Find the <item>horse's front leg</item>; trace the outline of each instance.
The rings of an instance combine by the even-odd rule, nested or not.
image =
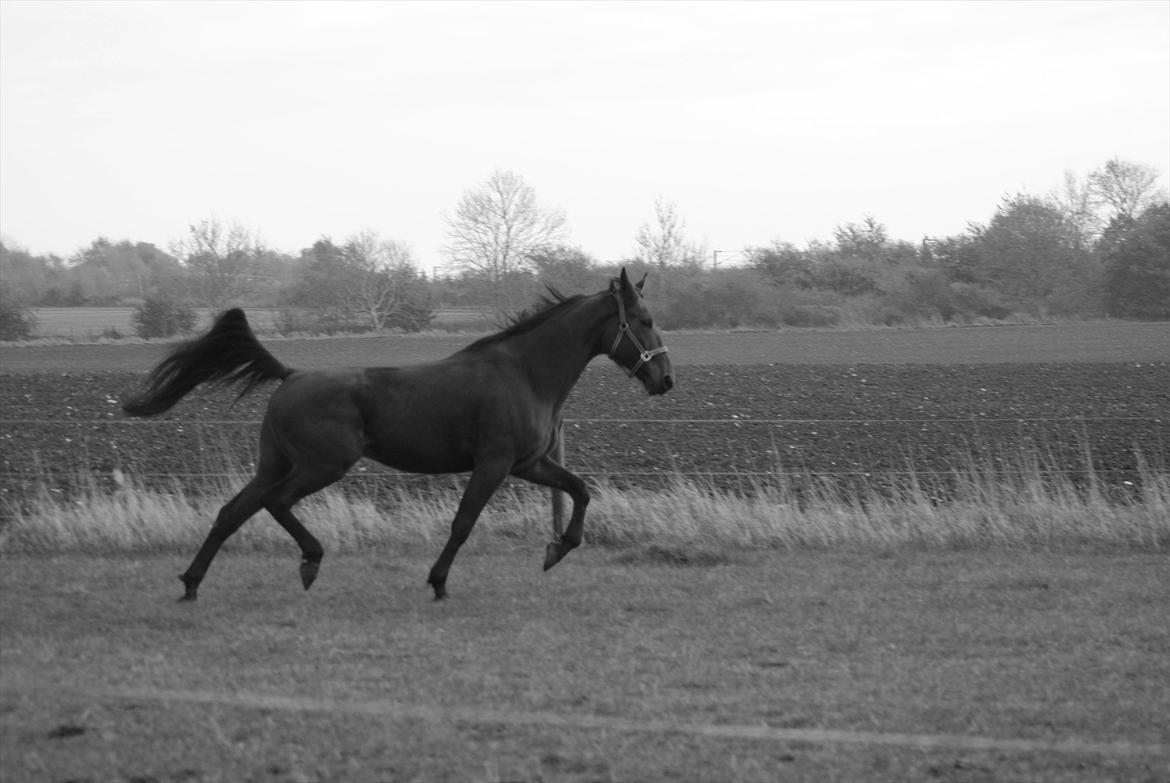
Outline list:
[[[554,566],[570,551],[580,545],[583,537],[583,525],[586,508],[590,500],[590,495],[584,481],[547,456],[527,470],[515,472],[517,476],[532,482],[566,492],[572,500],[572,512],[568,526],[560,539],[547,544],[544,567],[546,571]]]
[[[433,588],[436,601],[447,598],[446,583],[450,567],[458,550],[467,539],[475,523],[487,502],[509,474],[512,462],[510,458],[483,462],[477,465],[472,473],[456,514],[448,541],[431,569],[427,583]]]

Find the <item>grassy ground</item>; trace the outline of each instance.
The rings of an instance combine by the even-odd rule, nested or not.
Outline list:
[[[745,550],[685,568],[651,548],[586,549],[542,575],[538,543],[492,544],[465,552],[452,579],[452,601],[433,604],[423,584],[430,556],[412,548],[328,559],[312,592],[300,591],[294,556],[228,554],[215,564],[196,605],[174,604],[183,557],[5,557],[1,569],[0,777],[7,781],[62,780],[428,780],[1014,780],[1165,781],[1170,750],[1170,572],[1164,555],[888,551],[756,552]],[[893,741],[798,741],[781,730],[821,730],[934,736],[937,745]],[[952,737],[998,739],[982,751]],[[1042,743],[1014,748],[1016,738]]]

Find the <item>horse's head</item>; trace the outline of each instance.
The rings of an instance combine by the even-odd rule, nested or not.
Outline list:
[[[667,354],[667,349],[654,325],[652,316],[646,307],[642,292],[645,276],[637,284],[631,284],[624,267],[618,279],[611,280],[609,291],[617,303],[617,319],[606,333],[609,346],[608,356],[625,369],[629,376],[639,378],[648,393],[652,395],[663,394],[673,387],[672,366]]]

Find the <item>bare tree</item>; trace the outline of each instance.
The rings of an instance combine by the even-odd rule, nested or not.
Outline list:
[[[229,303],[246,297],[250,289],[254,263],[262,249],[258,239],[249,231],[236,223],[226,226],[217,218],[213,217],[189,226],[189,234],[171,244],[171,252],[189,268],[193,297],[213,313],[223,310]]]
[[[659,196],[655,199],[655,224],[643,223],[639,230],[635,240],[637,246],[636,257],[644,263],[661,268],[672,266],[682,266],[701,267],[705,259],[710,255],[705,244],[688,241],[684,231],[686,222],[679,215],[676,203]]]
[[[659,196],[655,198],[655,224],[643,223],[636,236],[637,254],[638,258],[648,264],[661,268],[676,265],[683,260],[685,245],[685,237],[683,231],[686,222],[679,216],[676,204]]]
[[[347,288],[347,297],[352,308],[361,313],[373,330],[381,330],[392,324],[400,324],[409,308],[417,307],[417,292],[413,290],[418,278],[410,250],[404,243],[394,240],[383,240],[375,232],[365,230],[348,238],[341,251],[353,278]]]
[[[531,252],[542,246],[554,244],[563,238],[565,219],[563,212],[538,206],[534,189],[519,176],[511,172],[497,169],[480,187],[464,193],[453,215],[445,215],[449,243],[443,250],[454,265],[462,270],[477,273],[487,278],[492,287],[497,306],[502,303],[502,284],[507,277],[525,267]]]
[[[1106,223],[1113,218],[1120,217],[1132,220],[1145,208],[1158,200],[1160,196],[1157,186],[1159,172],[1150,166],[1113,158],[1089,175],[1088,184],[1101,204],[1108,206],[1112,213],[1106,217]]]
[[[1090,247],[1102,231],[1103,223],[1100,213],[1101,201],[1090,179],[1080,180],[1073,171],[1065,171],[1063,191],[1053,195],[1053,200],[1061,209],[1076,233],[1079,246],[1083,248]]]

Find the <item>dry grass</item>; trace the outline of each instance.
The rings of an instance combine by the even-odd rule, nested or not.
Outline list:
[[[844,488],[827,484],[797,489],[782,473],[743,492],[721,489],[708,482],[677,475],[664,489],[621,489],[611,485],[596,486],[586,522],[586,541],[607,546],[657,545],[699,552],[732,548],[911,547],[944,548],[992,547],[1040,549],[1088,544],[1158,551],[1170,545],[1170,474],[1145,467],[1141,479],[1126,494],[1108,493],[1090,471],[1076,483],[1066,475],[1049,472],[1035,454],[1027,453],[1005,467],[972,461],[949,477],[945,494],[912,476],[893,485]],[[197,546],[220,506],[247,478],[241,474],[206,492],[195,494],[176,483],[171,489],[147,489],[121,477],[113,491],[92,478],[69,497],[44,488],[7,511],[8,522],[0,529],[0,552],[142,552],[184,550]],[[344,484],[304,500],[297,511],[330,552],[354,552],[381,545],[430,544],[444,539],[459,496],[455,481],[449,489],[424,492],[395,487],[371,496]],[[478,526],[479,535],[531,539],[550,535],[546,493],[515,483],[498,492]],[[244,526],[233,544],[257,552],[288,545],[286,534],[264,517]]]

